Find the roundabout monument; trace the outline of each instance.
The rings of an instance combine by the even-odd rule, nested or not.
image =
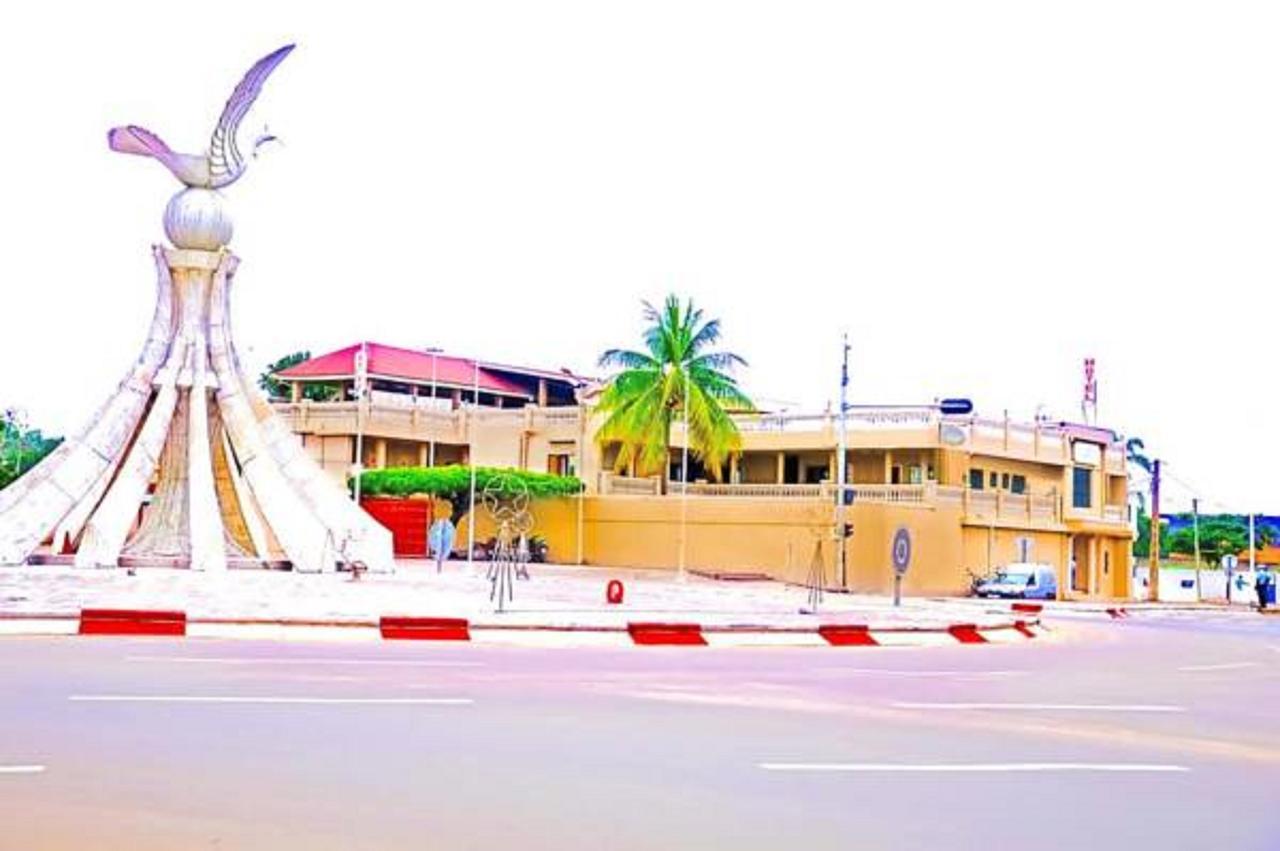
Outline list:
[[[247,159],[238,146],[238,129],[268,77],[293,49],[289,44],[260,59],[243,78],[226,104],[204,155],[173,152],[156,134],[137,126],[111,129],[107,141],[113,151],[150,157],[164,165],[185,186],[164,209],[164,230],[173,247],[153,246],[157,277],[155,311],[143,350],[124,380],[78,436],[70,437],[39,465],[0,493],[0,564],[22,564],[36,556],[73,558],[75,565],[86,568],[149,564],[217,571],[232,566],[288,562],[298,571],[321,572],[358,560],[375,572],[393,569],[391,534],[349,500],[343,490],[326,477],[245,376],[234,345],[228,298],[239,260],[227,248],[234,230],[221,190],[240,178],[261,145],[275,138],[264,132],[256,138]]]

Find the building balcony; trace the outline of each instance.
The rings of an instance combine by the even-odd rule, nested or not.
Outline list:
[[[392,394],[381,394],[379,398],[361,404],[353,401],[335,402],[285,402],[272,405],[294,433],[324,435],[355,435],[358,425],[366,436],[423,442],[431,441],[449,444],[465,444],[471,440],[471,432],[508,431],[537,434],[551,441],[576,441],[581,437],[582,419],[579,408],[540,408],[533,406],[510,408],[466,407],[453,410],[430,404],[426,399],[414,400],[410,397],[380,398]]]

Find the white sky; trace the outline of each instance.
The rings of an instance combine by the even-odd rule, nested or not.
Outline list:
[[[1142,437],[1176,477],[1199,488],[1207,509],[1278,510],[1274,333],[1280,209],[1280,7],[1267,2],[920,2],[354,3],[275,9],[263,3],[116,3],[24,4],[0,28],[3,287],[0,291],[0,397],[52,432],[73,431],[120,379],[141,343],[153,304],[149,243],[163,239],[159,215],[178,184],[155,162],[109,153],[104,134],[113,124],[142,123],[179,150],[202,151],[225,98],[252,61],[286,41],[298,42],[243,127],[247,135],[266,123],[282,137],[231,190],[241,264],[235,304],[238,340],[256,365],[301,347],[318,353],[362,338],[589,373],[602,348],[638,343],[639,301],[677,291],[723,319],[726,345],[751,361],[742,383],[760,400],[821,409],[837,392],[840,332],[852,335],[854,401],[906,403],[969,394],[986,416],[1077,415],[1082,357],[1098,358],[1102,423]],[[1186,504],[1187,488],[1169,483],[1172,508]]]

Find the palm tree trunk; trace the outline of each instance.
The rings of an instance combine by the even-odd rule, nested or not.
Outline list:
[[[665,496],[669,493],[670,473],[671,422],[671,416],[669,410],[665,419],[663,449],[663,457],[661,469],[660,490],[660,495]]]

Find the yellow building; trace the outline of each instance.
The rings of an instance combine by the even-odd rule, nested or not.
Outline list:
[[[336,477],[346,477],[353,467],[357,424],[364,435],[365,467],[468,463],[579,475],[587,485],[584,497],[540,504],[538,532],[548,539],[555,560],[614,566],[760,572],[786,581],[803,582],[816,570],[827,586],[881,594],[893,587],[888,542],[900,526],[913,536],[913,557],[903,585],[907,593],[964,593],[973,578],[1018,560],[1052,564],[1063,597],[1126,598],[1133,593],[1124,442],[1108,429],[1064,423],[1027,423],[942,415],[933,407],[854,410],[847,416],[847,478],[853,502],[845,512],[855,531],[847,540],[835,536],[838,419],[834,414],[798,415],[752,414],[735,416],[743,438],[742,451],[714,478],[691,462],[688,487],[682,486],[679,465],[684,436],[677,422],[672,435],[672,487],[662,496],[658,478],[640,478],[613,470],[618,448],[596,443],[591,381],[570,373],[500,366],[380,346],[369,348],[373,396],[366,401],[307,402],[306,385],[326,382],[348,398],[354,377],[349,361],[356,347],[309,361],[280,375],[293,386],[292,400],[276,406],[313,456]],[[842,577],[836,549],[847,548]]]

